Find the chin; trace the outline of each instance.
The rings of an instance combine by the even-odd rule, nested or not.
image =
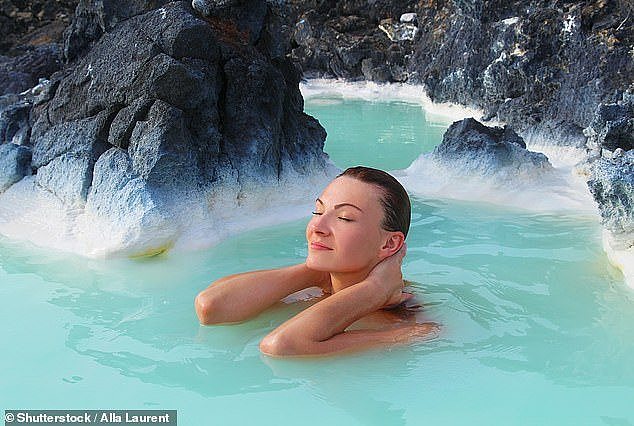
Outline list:
[[[309,255],[306,259],[305,263],[307,267],[313,270],[325,272],[331,272],[332,268],[324,262],[321,262],[315,259],[314,258],[314,257]]]
[[[309,255],[306,259],[305,263],[307,267],[313,270],[332,273],[344,273],[357,272],[363,269],[363,266],[359,266],[351,264],[342,264],[339,262],[326,261],[315,256]]]

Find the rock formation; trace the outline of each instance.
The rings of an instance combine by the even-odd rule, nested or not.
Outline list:
[[[624,0],[569,1],[554,3],[542,0],[484,1],[431,0],[419,2],[377,0],[369,8],[365,2],[342,1],[332,2],[291,2],[292,53],[307,75],[323,75],[351,79],[366,79],[381,82],[407,82],[424,85],[433,101],[458,103],[483,110],[486,117],[506,122],[531,143],[547,139],[552,143],[583,147],[586,139],[582,131],[591,123],[597,105],[616,102],[633,81],[634,59],[630,51],[634,40],[634,5]],[[413,38],[395,39],[382,30],[413,23],[418,30]]]
[[[62,35],[65,28],[69,23],[78,0],[58,0],[54,2],[42,0],[32,0],[27,3],[14,0],[0,0],[0,96],[11,93],[19,93],[29,89],[37,84],[39,78],[47,78],[62,67]]]
[[[451,168],[459,174],[467,176],[471,175],[485,176],[498,179],[511,179],[533,175],[537,176],[553,168],[545,155],[527,150],[524,141],[508,125],[503,128],[485,126],[472,118],[468,118],[451,125],[443,137],[443,141],[433,151],[432,156],[434,160]]]
[[[204,16],[185,2],[168,3],[155,10],[156,2],[137,2],[124,11],[107,1],[81,2],[67,31],[64,52],[70,64],[32,91],[8,100],[0,110],[0,135],[4,144],[16,147],[0,152],[0,161],[14,165],[16,172],[2,180],[13,183],[17,176],[33,173],[36,186],[52,193],[66,208],[83,209],[85,216],[112,230],[118,241],[113,246],[128,254],[140,250],[160,250],[173,243],[184,225],[176,219],[184,210],[204,216],[213,194],[226,187],[237,201],[254,186],[266,182],[272,187],[287,174],[325,176],[326,158],[322,150],[326,133],[317,121],[303,113],[303,102],[298,88],[300,74],[275,43],[275,14],[263,0],[229,7]],[[23,164],[27,155],[31,161],[26,171]],[[101,25],[95,34],[95,21]]]
[[[604,240],[608,252],[617,251],[624,253],[629,251],[631,259],[634,263],[634,94],[628,91],[618,103],[599,105],[591,125],[583,131],[588,137],[588,146],[594,155],[586,167],[589,171],[588,186],[598,205],[602,218],[602,222],[609,234]],[[632,264],[630,273],[634,273],[634,264]]]

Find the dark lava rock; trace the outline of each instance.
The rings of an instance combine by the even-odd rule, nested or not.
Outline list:
[[[599,105],[591,124],[584,130],[584,134],[588,137],[587,146],[592,150],[606,150],[610,152],[620,149],[626,151],[634,149],[634,92],[627,92],[623,94],[623,99],[616,103]]]
[[[23,177],[31,174],[31,168],[30,164],[31,156],[31,151],[27,147],[21,146],[12,143],[8,143],[0,145],[0,194],[15,183],[21,180]]]
[[[235,23],[236,29],[250,44],[254,44],[260,39],[268,9],[266,1],[262,0],[194,0],[191,5],[204,16],[216,19],[225,19],[230,18]]]
[[[381,0],[373,2],[370,8],[366,2],[295,2],[289,2],[288,16],[293,27],[291,50],[291,55],[295,62],[299,64],[306,76],[332,76],[351,80],[366,79],[382,82],[399,82],[408,80],[408,76],[405,70],[408,56],[413,52],[414,41],[409,39],[398,41],[392,41],[384,30],[396,28],[400,14],[414,11],[417,2],[391,2]],[[383,30],[379,27],[383,18],[394,18],[393,22],[383,22]]]
[[[431,157],[438,162],[447,166],[460,173],[487,176],[497,175],[501,173],[508,174],[530,173],[535,170],[550,170],[552,167],[545,155],[527,150],[523,139],[507,126],[503,128],[485,126],[472,118],[468,118],[452,124],[444,135],[442,143],[435,148]]]
[[[230,164],[244,176],[276,176],[286,167],[304,167],[304,157],[320,158],[325,134],[313,119],[303,114],[303,104],[298,88],[299,74],[287,60],[270,61],[268,54],[255,48],[232,20],[213,17],[206,21],[196,16],[186,3],[176,2],[123,22],[104,35],[59,84],[53,98],[36,109],[31,142],[34,146],[34,166],[38,168],[65,153],[80,154],[93,162],[112,145],[128,150],[136,173],[157,189],[182,185],[204,187],[212,182],[218,166]]]
[[[70,21],[78,0],[31,0],[27,1],[19,0],[0,0],[0,55],[18,56],[36,46],[60,42],[63,31]]]
[[[33,149],[29,164],[36,173],[34,183],[57,197],[65,207],[84,208],[85,213],[121,238],[112,247],[169,246],[178,235],[184,200],[200,199],[204,208],[206,192],[222,190],[244,192],[254,183],[267,182],[271,184],[287,173],[306,175],[323,172],[327,166],[323,146],[326,133],[316,120],[303,113],[303,100],[299,91],[300,72],[285,55],[277,34],[282,28],[280,11],[262,1],[224,8],[217,15],[201,16],[185,2],[173,2],[143,13],[155,3],[139,2],[129,9],[116,9],[108,2],[81,2],[68,41],[77,36],[76,59],[35,88],[24,93],[0,98],[0,132],[3,142],[19,142]],[[103,34],[87,34],[87,14],[101,22]]]
[[[90,155],[85,155],[81,153],[68,152],[56,157],[48,163],[37,170],[36,183],[41,187],[52,193],[64,203],[68,207],[79,207],[84,206],[92,180],[94,161]]]
[[[493,2],[481,1],[469,2],[473,7],[457,7],[455,2],[445,1],[433,2],[434,6],[420,8],[418,19],[421,35],[408,67],[413,80],[425,83],[432,100],[457,102],[483,109],[488,115],[511,124],[523,137],[544,138],[556,141],[563,136],[568,144],[580,147],[586,142],[581,130],[589,125],[598,104],[616,102],[634,78],[634,58],[628,53],[634,39],[632,20],[627,18],[632,9],[628,2],[614,1],[568,2],[556,5],[549,1],[525,1]]]
[[[605,1],[606,0],[553,2],[541,0],[484,1],[428,0],[415,2],[375,0],[370,8],[367,2],[349,1],[326,2],[308,1],[290,1],[289,25],[295,26],[291,55],[307,76],[331,76],[353,80],[366,79],[381,82],[406,81],[425,86],[433,101],[452,102],[485,110],[485,117],[508,123],[527,140],[583,147],[586,139],[582,130],[590,125],[598,105],[616,103],[634,79],[634,57],[630,54],[634,41],[634,10],[627,0]],[[413,40],[393,41],[378,27],[386,21],[397,27],[401,13],[416,12],[417,31]]]
[[[47,78],[57,71],[61,68],[61,52],[59,46],[55,44],[49,44],[35,48],[20,56],[14,57],[0,56],[0,96],[8,94],[15,94],[23,92],[35,86],[39,80]]]
[[[594,162],[592,174],[588,184],[590,190],[598,204],[604,226],[618,237],[614,240],[623,246],[614,248],[627,249],[634,245],[634,149],[624,153],[620,152],[611,159],[601,158]]]
[[[101,35],[113,29],[117,23],[152,10],[166,4],[169,0],[128,0],[124,1],[106,0],[79,0],[72,22],[64,32],[64,57],[68,60],[73,60],[80,54],[86,51],[91,42],[99,39]]]
[[[42,79],[46,79],[62,67],[62,33],[69,22],[76,4],[76,0],[57,0],[53,2],[46,0],[31,0],[27,1],[13,0],[0,0],[0,96],[11,93],[15,94],[23,92],[35,86]]]
[[[29,115],[32,105],[29,101],[17,96],[6,95],[0,98],[0,144],[7,143],[13,143],[19,145],[23,145],[28,142],[30,132]]]

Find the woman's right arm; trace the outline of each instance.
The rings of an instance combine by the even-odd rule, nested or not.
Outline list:
[[[325,288],[330,280],[330,274],[309,269],[305,263],[276,269],[255,271],[231,275],[220,279],[211,284],[208,288],[199,293],[195,300],[195,307],[200,323],[204,325],[244,321],[258,314],[285,297],[297,291],[314,286]]]

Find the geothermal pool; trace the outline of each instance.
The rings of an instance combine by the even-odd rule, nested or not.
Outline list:
[[[0,355],[0,409],[177,409],[180,425],[283,425],[560,424],[615,425],[634,424],[634,293],[625,284],[622,274],[610,265],[601,247],[601,226],[593,210],[579,207],[586,195],[561,181],[555,196],[524,181],[531,202],[522,199],[522,190],[487,188],[480,202],[461,196],[461,182],[444,179],[442,194],[430,186],[438,184],[424,167],[411,164],[438,144],[449,121],[432,117],[420,103],[373,96],[354,88],[333,93],[307,92],[306,111],[319,119],[329,134],[325,149],[339,168],[360,163],[395,171],[409,189],[413,204],[413,216],[404,268],[405,277],[415,282],[413,289],[424,305],[420,318],[441,323],[444,330],[438,339],[395,349],[313,360],[273,360],[259,355],[258,342],[265,334],[311,302],[279,306],[242,325],[199,327],[193,308],[193,297],[213,280],[229,273],[299,263],[306,254],[304,228],[310,216],[310,203],[304,218],[238,234],[211,248],[193,252],[172,252],[146,260],[93,260],[0,237],[0,314],[3,348]],[[503,206],[506,195],[515,201]]]

